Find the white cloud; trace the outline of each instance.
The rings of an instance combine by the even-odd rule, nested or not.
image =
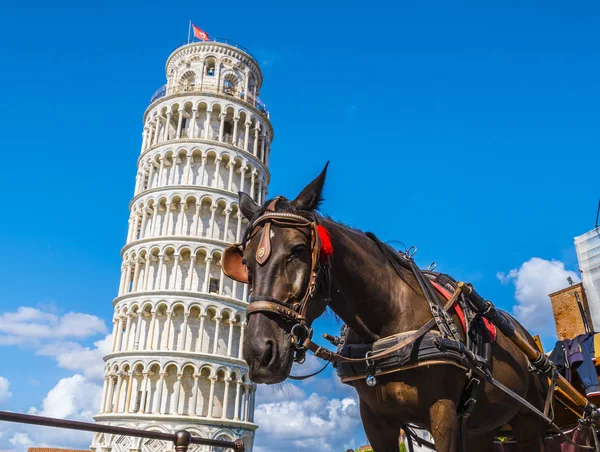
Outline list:
[[[42,403],[42,409],[39,413],[39,415],[63,419],[76,417],[78,418],[91,419],[98,409],[100,405],[101,393],[102,387],[90,382],[82,375],[76,374],[71,377],[61,379],[55,387],[49,391]]]
[[[27,434],[23,433],[17,433],[12,436],[10,440],[9,440],[11,444],[15,445],[14,446],[26,448],[33,446],[34,444]]]
[[[541,258],[534,257],[523,263],[519,269],[512,269],[508,273],[498,272],[496,276],[504,284],[513,283],[515,287],[515,298],[517,303],[513,308],[513,314],[532,334],[551,335],[555,334],[554,319],[549,294],[564,288],[568,285],[567,278],[571,277],[575,281],[580,281],[577,273],[565,269],[564,263],[554,260],[549,261]]]
[[[83,421],[93,421],[92,417],[97,411],[100,404],[102,388],[100,385],[91,382],[82,375],[77,374],[70,377],[61,379],[48,393],[42,402],[41,408],[32,407],[26,412],[30,414]],[[10,431],[11,437],[9,441],[18,452],[25,452],[30,446],[43,447],[55,447],[87,449],[91,443],[92,434],[83,432],[26,425],[13,424]]]
[[[102,357],[109,352],[112,336],[109,334],[94,343],[92,348],[73,341],[84,340],[100,334],[106,334],[107,328],[104,321],[98,317],[89,314],[70,312],[60,316],[55,314],[50,306],[40,309],[29,307],[19,307],[17,311],[0,314],[0,345],[16,345],[26,348],[31,348],[39,355],[55,357],[59,366],[63,368],[83,373],[86,378],[97,380],[102,379],[104,364]]]
[[[19,307],[16,312],[11,312],[0,314],[0,344],[12,345],[16,344],[29,345],[45,340],[72,339],[84,339],[99,334],[105,334],[108,330],[103,320],[95,316],[87,314],[70,312],[60,317],[50,312],[30,307]]]
[[[112,340],[112,334],[108,334],[105,338],[95,342],[93,348],[81,346],[80,344],[72,342],[60,342],[49,344],[38,349],[37,354],[55,357],[59,366],[66,369],[82,372],[84,376],[93,380],[102,380],[104,372],[104,364],[103,357],[109,352]]]
[[[255,452],[262,452],[276,450],[313,450],[317,449],[324,452],[336,451],[348,446],[360,422],[357,403],[353,398],[331,399],[313,393],[307,399],[265,403],[258,405],[255,411],[255,421],[261,427],[257,432]]]
[[[0,402],[4,401],[11,397],[12,393],[9,391],[9,387],[10,383],[9,383],[8,379],[5,378],[0,376]]]

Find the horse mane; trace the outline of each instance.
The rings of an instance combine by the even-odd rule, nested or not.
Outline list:
[[[334,220],[331,217],[322,215],[317,212],[319,205],[325,200],[321,196],[318,201],[315,209],[310,211],[299,209],[285,197],[280,197],[276,207],[276,211],[293,213],[304,217],[319,224],[323,224],[323,220],[330,222],[343,229],[347,229],[356,233],[374,242],[401,279],[406,283],[410,285],[406,278],[402,269],[411,271],[410,265],[406,259],[402,258],[400,253],[395,250],[389,245],[383,242],[372,232],[365,232]],[[272,200],[267,200],[257,211],[250,221],[251,223],[265,213]],[[244,244],[248,239],[251,231],[247,228],[243,238]]]

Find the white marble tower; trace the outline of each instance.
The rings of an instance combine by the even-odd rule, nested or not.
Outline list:
[[[169,57],[166,64],[167,83],[154,94],[144,115],[144,128],[126,244],[122,250],[123,263],[119,293],[113,303],[115,310],[112,349],[106,357],[104,391],[100,410],[94,419],[100,423],[169,432],[185,429],[195,435],[223,439],[243,438],[250,452],[256,427],[253,421],[255,386],[248,379],[247,366],[242,357],[247,287],[224,276],[221,271],[222,251],[231,243],[239,240],[246,223],[238,209],[238,191],[244,191],[260,203],[265,200],[269,176],[268,165],[273,131],[265,105],[258,98],[262,82],[262,74],[257,62],[247,50],[233,42],[197,42],[180,46]],[[91,447],[96,452],[163,451],[173,449],[173,445],[157,441],[96,434]],[[194,449],[208,451],[208,446]]]

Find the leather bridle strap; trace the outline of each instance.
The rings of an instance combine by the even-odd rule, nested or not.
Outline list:
[[[304,321],[306,320],[302,314],[295,310],[284,305],[286,304],[279,301],[259,299],[261,301],[251,301],[248,305],[246,312],[248,316],[257,312],[263,312],[272,313],[289,320],[297,322]]]
[[[381,352],[364,358],[349,358],[324,348],[315,343],[309,338],[304,341],[303,346],[312,352],[317,357],[330,362],[361,362],[372,361],[384,358],[415,341],[425,334],[436,325],[436,319],[432,318],[421,327],[399,342],[392,347]],[[446,311],[452,307],[462,292],[460,285],[455,291],[450,299],[442,308]]]

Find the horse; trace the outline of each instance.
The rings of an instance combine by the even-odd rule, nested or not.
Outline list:
[[[348,341],[358,344],[370,344],[382,338],[419,329],[432,319],[432,313],[413,271],[404,267],[400,274],[392,267],[384,249],[362,232],[318,214],[328,165],[292,201],[280,196],[259,206],[246,193],[240,193],[240,210],[251,226],[259,218],[268,218],[247,229],[243,244],[234,246],[234,265],[225,261],[232,256],[223,256],[225,274],[251,285],[243,352],[251,381],[260,384],[277,384],[287,379],[299,347],[298,319],[302,317],[306,328],[329,307],[349,328]],[[409,423],[423,427],[432,434],[437,452],[457,452],[465,449],[470,452],[492,452],[495,438],[503,426],[509,425],[521,450],[529,452],[543,452],[546,427],[543,421],[506,394],[488,383],[478,385],[476,403],[462,430],[459,412],[462,394],[467,382],[466,370],[457,366],[441,364],[411,368],[377,377],[377,385],[369,386],[364,378],[350,382],[358,394],[361,419],[368,439],[375,452],[398,452],[401,426]],[[499,330],[496,340],[491,346],[491,369],[494,378],[539,409],[543,409],[548,379],[528,370],[528,358]],[[328,291],[322,288],[323,272],[317,262],[321,244],[315,237],[315,224],[327,231],[333,250],[328,267]],[[516,327],[535,348],[534,339],[513,319]],[[459,325],[455,312],[451,317]],[[466,333],[461,329],[463,341]]]

